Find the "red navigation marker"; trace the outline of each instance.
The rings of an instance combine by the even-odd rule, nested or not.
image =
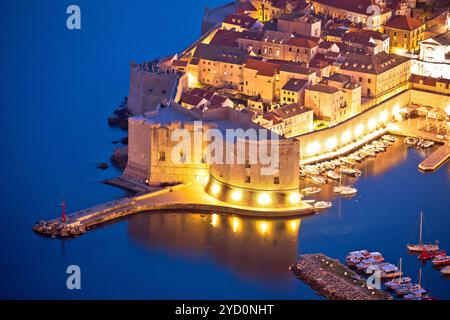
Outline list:
[[[62,211],[62,222],[66,222],[66,216],[65,211],[66,205],[65,201],[62,201],[61,205]]]

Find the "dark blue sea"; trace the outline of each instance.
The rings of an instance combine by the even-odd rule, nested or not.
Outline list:
[[[208,298],[253,299],[314,299],[321,298],[289,273],[288,268],[301,253],[323,252],[342,261],[347,251],[365,248],[382,252],[388,261],[396,263],[403,256],[404,272],[416,281],[420,265],[416,256],[407,255],[405,244],[417,240],[419,211],[424,210],[426,226],[425,239],[438,239],[443,248],[450,251],[450,166],[446,165],[433,174],[420,174],[416,166],[426,156],[425,152],[407,148],[399,141],[390,152],[362,165],[365,174],[355,183],[360,192],[352,199],[333,198],[328,188],[319,198],[332,199],[334,206],[331,210],[308,218],[285,221],[262,221],[215,215],[185,214],[143,214],[96,229],[79,238],[70,240],[54,240],[35,235],[31,229],[36,220],[53,218],[60,214],[60,203],[64,199],[70,212],[127,195],[123,190],[102,184],[102,180],[119,175],[118,169],[97,170],[96,164],[109,160],[114,141],[126,136],[126,132],[108,127],[106,120],[128,91],[130,60],[148,60],[182,50],[199,36],[204,7],[220,4],[224,0],[170,1],[94,1],[80,0],[82,30],[70,31],[66,28],[66,8],[73,2],[48,0],[0,1],[1,65],[0,79],[1,102],[0,148],[1,152],[0,233],[0,299],[187,299]],[[428,264],[423,267],[422,285],[439,299],[450,299],[450,282]],[[66,269],[70,264],[81,267],[81,290],[68,290]]]

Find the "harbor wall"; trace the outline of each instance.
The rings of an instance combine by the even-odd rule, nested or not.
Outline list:
[[[411,102],[411,90],[406,90],[377,105],[366,110],[362,113],[332,127],[313,132],[296,137],[300,142],[300,159],[306,159],[325,152],[331,152],[345,146],[357,141],[361,137],[375,131],[392,119],[394,115],[402,108],[408,106]]]
[[[436,93],[424,91],[414,90],[414,88],[411,92],[411,103],[421,105],[430,106],[434,108],[438,108],[445,112],[446,108],[450,105],[450,95]]]

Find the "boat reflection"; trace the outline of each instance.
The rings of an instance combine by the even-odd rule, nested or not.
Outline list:
[[[261,220],[216,214],[168,213],[144,213],[129,219],[128,229],[131,240],[135,243],[143,246],[149,250],[161,252],[174,256],[182,256],[189,259],[198,259],[206,256],[212,259],[222,267],[230,268],[241,276],[248,278],[264,279],[264,281],[278,280],[282,278],[292,279],[287,267],[296,260],[298,252],[298,235],[302,219],[280,220]]]

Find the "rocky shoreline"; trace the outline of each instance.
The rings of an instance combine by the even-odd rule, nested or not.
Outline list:
[[[131,115],[131,111],[127,108],[127,97],[125,97],[118,108],[114,110],[114,114],[108,118],[108,124],[111,126],[117,126],[125,130],[128,128],[128,119]]]
[[[64,238],[75,237],[86,233],[86,228],[81,225],[68,225],[59,221],[53,220],[55,221],[42,221],[44,220],[38,222],[33,226],[32,230],[39,234],[50,237],[55,238]]]
[[[319,294],[331,300],[392,300],[393,297],[381,290],[375,289],[369,289],[366,284],[366,280],[340,263],[340,262],[322,254],[307,254],[301,256],[296,264],[291,265],[289,269],[300,279],[312,288]]]

